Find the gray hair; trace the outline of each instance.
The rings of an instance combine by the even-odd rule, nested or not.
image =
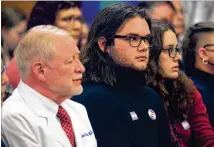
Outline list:
[[[30,29],[26,35],[16,48],[14,53],[16,58],[16,62],[20,73],[21,79],[23,79],[24,80],[29,73],[30,65],[32,61],[36,59],[40,59],[47,63],[56,56],[56,49],[53,42],[51,40],[51,36],[58,35],[69,36],[68,32],[65,31],[54,26],[48,25],[39,25]]]

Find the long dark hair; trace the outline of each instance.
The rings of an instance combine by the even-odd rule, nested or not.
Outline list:
[[[177,79],[173,80],[167,80],[162,77],[162,72],[159,67],[158,64],[159,60],[159,56],[163,47],[162,38],[163,40],[163,35],[165,31],[170,30],[174,32],[175,34],[175,30],[169,22],[167,22],[155,20],[152,22],[152,35],[156,37],[156,38],[153,49],[151,47],[150,60],[148,67],[146,76],[147,82],[147,84],[153,88],[159,93],[162,98],[164,102],[164,105],[168,115],[172,120],[177,121],[181,121],[187,118],[189,108],[194,104],[193,97],[195,93],[195,88],[192,81],[186,76],[184,72],[180,71],[179,70],[179,75]]]
[[[74,8],[76,7],[81,8],[81,2],[79,1],[37,1],[35,5],[31,12],[27,26],[27,28],[28,30],[33,27],[39,25],[55,25],[56,15],[58,11],[64,9]]]
[[[148,25],[151,30],[151,21],[147,14],[146,14],[145,10],[140,10],[139,7],[129,5],[125,4],[114,4],[105,8],[98,14],[94,20],[89,32],[88,38],[88,42],[86,46],[86,48],[82,55],[82,61],[86,69],[84,80],[86,82],[90,81],[96,83],[100,82],[109,85],[113,86],[115,84],[116,80],[114,68],[115,65],[113,61],[110,56],[106,52],[102,52],[98,45],[98,39],[102,36],[106,38],[105,49],[114,45],[113,37],[118,29],[124,24],[127,20],[137,16],[143,18],[147,21]]]
[[[182,53],[183,59],[185,72],[190,76],[192,73],[190,72],[194,71],[195,63],[196,50],[197,42],[199,41],[200,37],[200,33],[209,32],[214,32],[214,22],[200,22],[190,27],[187,31],[183,40],[182,48],[183,54]]]

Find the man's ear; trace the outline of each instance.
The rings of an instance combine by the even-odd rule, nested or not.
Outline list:
[[[98,40],[98,45],[101,50],[101,51],[105,52],[106,41],[105,37],[101,36]]]
[[[45,81],[47,76],[45,71],[46,69],[45,70],[44,65],[42,61],[36,60],[37,61],[33,61],[31,65],[31,68],[34,76],[38,78],[40,81],[44,82]]]
[[[202,47],[198,49],[198,56],[199,56],[201,60],[208,60],[208,57],[206,53],[206,49]]]

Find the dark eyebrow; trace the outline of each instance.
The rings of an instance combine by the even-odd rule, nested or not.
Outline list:
[[[170,44],[172,45],[168,45],[163,48],[167,48],[172,47],[173,49],[174,45]],[[176,46],[177,49],[178,45],[178,43]]]

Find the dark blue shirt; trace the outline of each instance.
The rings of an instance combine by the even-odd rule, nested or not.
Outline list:
[[[192,72],[191,78],[194,82],[197,88],[201,94],[205,105],[206,105],[207,111],[212,127],[214,127],[214,75],[204,72],[198,69],[194,69],[194,72]]]

